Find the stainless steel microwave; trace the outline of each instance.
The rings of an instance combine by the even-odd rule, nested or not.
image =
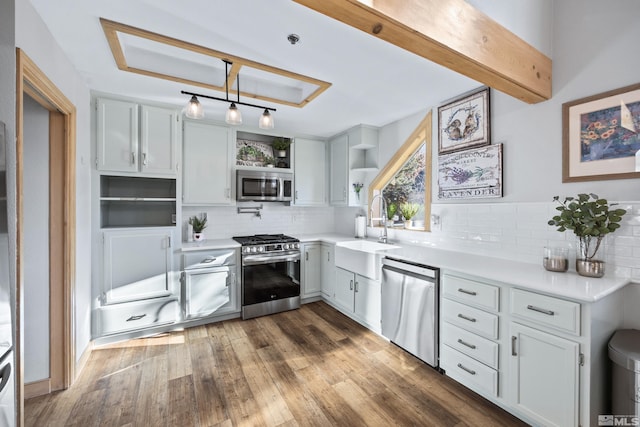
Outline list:
[[[293,179],[293,173],[287,172],[280,172],[241,170],[237,170],[237,186],[236,199],[240,201],[292,201]]]

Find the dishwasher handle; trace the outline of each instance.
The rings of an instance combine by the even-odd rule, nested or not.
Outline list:
[[[383,268],[384,269],[392,270],[404,274],[409,274],[414,273],[411,275],[419,276],[423,280],[434,282],[437,280],[438,273],[438,269],[433,267],[396,260],[396,259],[385,258],[382,260]]]

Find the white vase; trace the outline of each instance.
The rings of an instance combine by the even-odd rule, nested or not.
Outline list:
[[[193,235],[194,242],[195,241],[200,241],[204,240],[204,233],[201,232],[199,233],[194,232]]]

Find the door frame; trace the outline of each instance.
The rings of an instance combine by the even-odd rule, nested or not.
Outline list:
[[[51,387],[55,389],[68,388],[75,378],[75,335],[73,315],[75,311],[74,303],[76,248],[76,108],[34,62],[18,47],[16,53],[16,194],[17,224],[16,247],[17,258],[16,275],[16,376],[19,425],[24,425],[24,388],[23,367],[24,359],[22,345],[24,341],[21,319],[23,315],[23,287],[24,283],[23,238],[24,223],[23,212],[23,174],[24,170],[23,139],[24,113],[23,109],[24,93],[28,94],[50,113],[49,138],[49,180],[50,284],[50,371]]]

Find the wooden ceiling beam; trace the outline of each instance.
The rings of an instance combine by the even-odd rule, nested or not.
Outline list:
[[[463,0],[365,0],[325,0],[293,0],[298,3],[395,45],[528,103],[537,103],[550,99],[552,95],[552,60]]]

